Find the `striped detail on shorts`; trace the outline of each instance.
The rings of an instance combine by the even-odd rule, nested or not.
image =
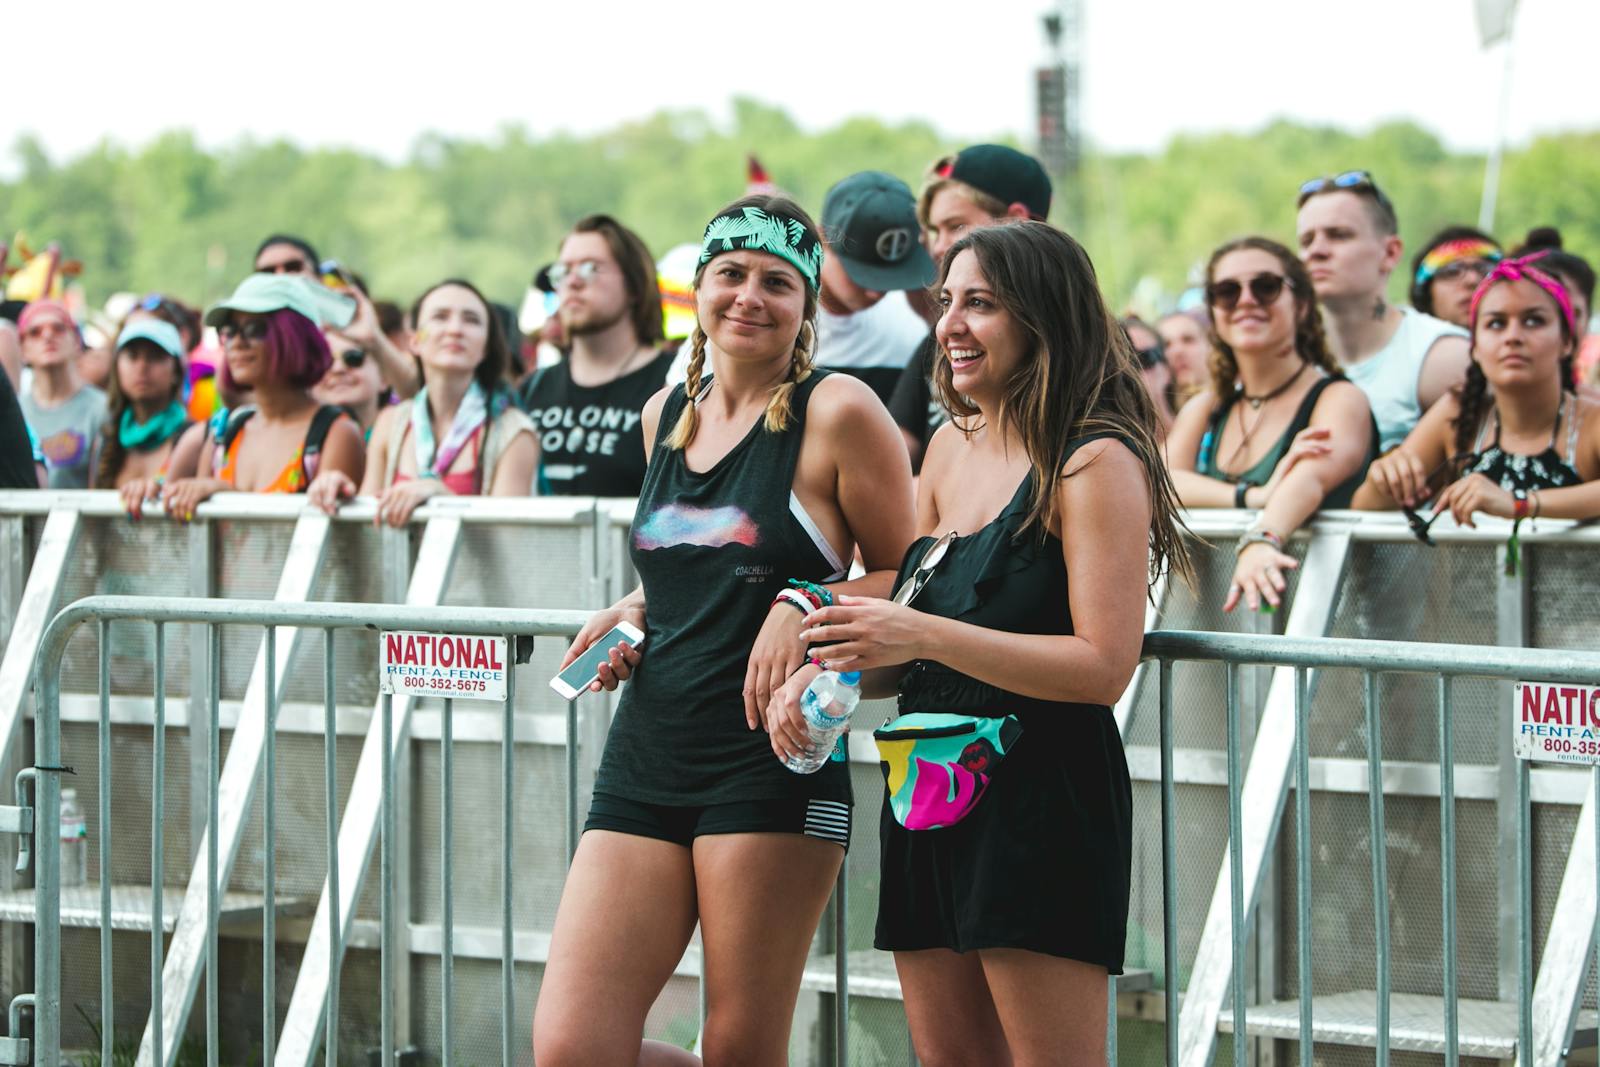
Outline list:
[[[851,826],[851,808],[846,802],[812,799],[807,804],[803,834],[823,839],[848,848]]]

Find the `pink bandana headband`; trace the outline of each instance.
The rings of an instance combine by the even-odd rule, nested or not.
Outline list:
[[[1532,264],[1548,253],[1542,251],[1527,256],[1500,261],[1478,286],[1473,295],[1470,308],[1470,318],[1475,331],[1480,301],[1489,289],[1498,282],[1524,280],[1532,282],[1548,293],[1555,301],[1568,327],[1570,337],[1579,338],[1575,312],[1566,288],[1555,276]]]

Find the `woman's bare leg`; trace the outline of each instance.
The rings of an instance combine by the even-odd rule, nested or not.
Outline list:
[[[583,834],[564,887],[533,1021],[535,1057],[540,1066],[633,1067],[641,1061],[641,1045],[646,1015],[684,953],[696,921],[696,882],[689,848],[656,839],[596,829]]]

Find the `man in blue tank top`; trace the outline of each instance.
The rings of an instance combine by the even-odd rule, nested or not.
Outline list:
[[[1367,172],[1359,170],[1308,180],[1300,188],[1297,221],[1298,248],[1323,308],[1328,346],[1349,378],[1366,393],[1379,428],[1381,450],[1386,451],[1398,444],[1433,403],[1464,380],[1469,359],[1466,332],[1446,322],[1388,301],[1386,291],[1389,277],[1400,261],[1403,250],[1394,207]]]

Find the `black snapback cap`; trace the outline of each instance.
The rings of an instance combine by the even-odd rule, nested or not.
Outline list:
[[[1019,203],[1026,207],[1032,217],[1043,221],[1048,216],[1053,192],[1052,183],[1040,162],[1033,157],[1009,147],[995,144],[981,144],[965,148],[938,168],[937,174],[966,184],[1008,205]]]

